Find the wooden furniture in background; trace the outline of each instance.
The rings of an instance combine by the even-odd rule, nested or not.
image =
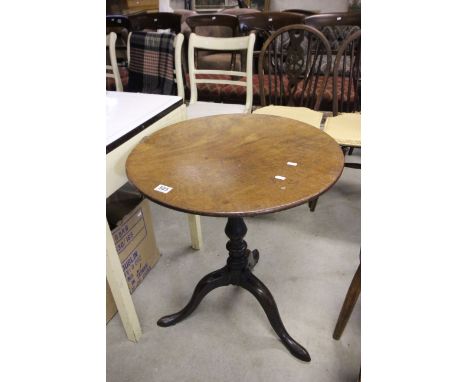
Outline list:
[[[176,324],[190,315],[196,308],[206,294],[216,288],[233,284],[241,287],[252,293],[262,306],[273,328],[286,348],[296,357],[304,361],[310,361],[309,353],[288,334],[283,324],[273,297],[268,289],[251,271],[260,257],[257,250],[250,251],[243,239],[248,230],[242,217],[259,215],[288,209],[301,204],[325,192],[337,181],[343,170],[343,155],[335,141],[326,134],[303,123],[290,119],[267,115],[235,114],[200,118],[175,124],[157,132],[140,143],[127,158],[126,167],[128,178],[147,198],[169,208],[193,214],[228,218],[225,231],[229,239],[227,246],[229,255],[226,266],[207,275],[198,283],[190,301],[180,312],[161,318],[157,324],[164,327]]]
[[[303,15],[308,16],[314,15],[319,13],[319,11],[315,10],[294,9],[286,9],[282,11],[285,12],[287,12],[303,14]]]
[[[185,20],[192,32],[205,37],[233,37],[237,36],[238,28],[238,21],[237,17],[233,15],[217,13],[218,14],[205,14],[189,16]],[[212,51],[199,52],[197,51],[195,55],[196,66],[205,69],[227,69],[234,70],[235,66],[236,55],[231,53],[226,55],[226,52],[219,51],[212,57],[213,53]],[[226,61],[226,56],[230,57],[230,65],[223,67]],[[208,64],[214,62],[214,67],[209,67]],[[188,34],[186,39],[190,39]],[[208,61],[207,57],[212,58]]]
[[[239,31],[243,34],[248,34],[254,31],[257,34],[254,55],[254,57],[257,58],[264,43],[273,32],[285,26],[293,24],[303,24],[305,19],[303,15],[293,13],[281,12],[257,12],[238,15],[239,23]],[[256,58],[255,63],[255,67],[258,61]]]
[[[165,30],[169,28],[171,32],[176,33],[180,33],[181,29],[181,16],[180,14],[165,12],[145,12],[129,16],[133,31],[138,31],[149,30],[156,31],[159,29]]]
[[[106,99],[106,199],[128,181],[125,171],[125,161],[130,151],[146,136],[168,125],[184,120],[186,116],[186,109],[180,97],[119,92],[106,92]],[[106,275],[126,333],[129,339],[136,342],[141,337],[141,327],[128,288],[127,284],[115,246],[109,226],[106,220]],[[192,248],[199,250],[202,244],[199,218],[188,215]]]
[[[333,117],[329,117],[325,122],[324,131],[335,139],[342,146],[345,154],[348,149],[361,148],[361,37],[361,31],[359,30],[348,36],[342,44],[337,53],[334,65],[333,74]],[[346,167],[356,168],[361,169],[361,163],[345,163]]]
[[[323,13],[319,14],[313,14],[305,18],[305,24],[318,28],[332,25],[335,26],[343,25],[354,26],[354,25],[359,26],[361,25],[361,13]]]
[[[296,24],[284,27],[273,33],[264,44],[260,54],[258,71],[259,75],[261,106],[274,105],[282,105],[291,107],[291,118],[294,118],[294,106],[301,106],[316,110],[320,108],[323,92],[330,73],[331,63],[331,52],[329,44],[324,35],[316,29],[303,25]],[[326,67],[322,68],[322,61],[327,61]]]

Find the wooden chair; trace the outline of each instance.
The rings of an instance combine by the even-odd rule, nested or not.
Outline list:
[[[192,32],[200,36],[211,37],[235,37],[238,33],[238,19],[235,15],[216,13],[218,14],[204,14],[191,16],[187,17],[186,22]],[[236,63],[236,54],[226,54],[226,52],[217,52],[213,55],[213,51],[209,52],[204,52],[196,53],[195,60],[200,67],[206,69],[227,69],[234,70]]]
[[[257,12],[238,15],[239,25],[239,30],[241,34],[246,35],[252,32],[256,33],[256,44],[254,50],[254,60],[255,70],[257,67],[259,54],[264,43],[271,35],[275,31],[283,27],[294,24],[304,24],[305,16],[296,13],[280,12]]]
[[[177,91],[177,95],[182,98],[184,98],[183,76],[182,69],[182,60],[181,55],[184,36],[182,33],[178,33],[174,39],[174,82],[176,83]],[[128,49],[127,53],[129,65],[130,68],[132,47],[131,44],[131,37],[133,33],[132,31],[128,37],[127,49]],[[134,33],[158,33],[152,31],[144,32],[140,31]],[[144,63],[139,60],[138,63],[139,65],[143,66]]]
[[[252,106],[252,66],[253,50],[255,39],[255,34],[243,37],[234,37],[226,38],[206,37],[191,33],[189,43],[189,55],[190,101],[187,110],[187,118],[194,118],[211,115],[238,113],[250,113]],[[243,50],[247,51],[246,71],[200,69],[196,67],[195,54],[196,49],[206,49],[218,51],[238,52]],[[228,104],[198,101],[198,87],[200,84],[236,86],[241,86],[246,87],[246,97],[245,104]],[[234,81],[232,77],[240,78]],[[206,77],[211,75],[211,79]]]
[[[335,60],[333,74],[333,116],[326,119],[324,127],[324,131],[335,139],[342,147],[345,154],[349,148],[361,148],[361,37],[361,32],[360,30],[353,33],[347,37],[338,51]],[[356,168],[361,169],[361,163],[345,163],[346,167]]]
[[[117,38],[117,35],[114,31],[106,35],[106,48],[108,49],[110,61],[110,65],[106,64],[106,81],[108,77],[112,79],[115,85],[116,91],[123,92],[123,87],[122,82],[120,76],[119,69],[117,64],[117,60],[115,47]]]
[[[147,13],[138,14],[129,17],[132,27],[133,31],[137,31],[150,30],[152,31],[165,30],[169,29],[173,33],[177,34],[181,32],[181,15],[179,14],[167,12],[145,12]]]
[[[281,115],[289,118],[302,120],[298,115],[303,114],[306,122],[319,129],[323,114],[316,111],[320,106],[324,85],[328,79],[330,71],[330,60],[331,52],[328,42],[323,34],[316,29],[305,25],[296,24],[282,28],[272,34],[262,47],[258,66],[259,80],[259,88],[262,108],[258,109],[253,113]],[[321,64],[325,60],[329,63],[323,74]]]
[[[337,53],[334,64],[332,83],[332,93],[331,97],[333,105],[333,117],[328,117],[325,121],[323,131],[333,137],[342,148],[344,155],[351,152],[352,148],[361,148],[361,117],[360,113],[361,107],[360,103],[361,93],[360,87],[361,79],[361,31],[358,30],[346,38]],[[361,169],[361,163],[350,163],[345,161],[345,167]],[[309,202],[309,208],[313,213],[317,204],[318,198]]]

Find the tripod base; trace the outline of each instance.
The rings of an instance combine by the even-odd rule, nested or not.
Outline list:
[[[220,269],[210,273],[201,279],[197,285],[189,302],[181,311],[164,317],[158,320],[157,325],[164,327],[174,325],[186,318],[194,311],[204,297],[211,291],[219,287],[230,285],[237,285],[247,290],[254,295],[263,308],[272,327],[291,354],[300,359],[309,362],[311,359],[306,349],[294,340],[287,332],[280,317],[278,309],[273,297],[268,288],[251,272],[259,259],[259,254],[257,250],[251,251],[247,249],[247,244],[243,239],[247,231],[245,224],[242,218],[229,218],[225,231],[230,240],[227,244],[229,255],[227,265]]]

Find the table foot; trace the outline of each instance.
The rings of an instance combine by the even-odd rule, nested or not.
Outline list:
[[[219,287],[229,285],[229,274],[226,266],[220,269],[210,273],[201,279],[197,285],[190,300],[186,306],[180,311],[171,315],[165,316],[158,320],[157,325],[162,327],[166,327],[177,324],[188,316],[194,311],[206,294]]]
[[[275,301],[272,295],[268,289],[256,276],[249,272],[241,281],[240,286],[252,293],[259,302],[264,310],[271,325],[279,337],[281,341],[286,347],[292,355],[304,361],[310,362],[311,358],[307,350],[303,347],[290,336],[286,330],[282,321]]]

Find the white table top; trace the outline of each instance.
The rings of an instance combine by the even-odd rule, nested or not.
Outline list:
[[[138,128],[143,129],[164,116],[166,111],[176,104],[181,102],[181,98],[177,96],[158,95],[138,93],[107,91],[106,94],[106,147],[120,138]],[[160,114],[160,118],[152,119]],[[152,122],[145,126],[148,121]]]

